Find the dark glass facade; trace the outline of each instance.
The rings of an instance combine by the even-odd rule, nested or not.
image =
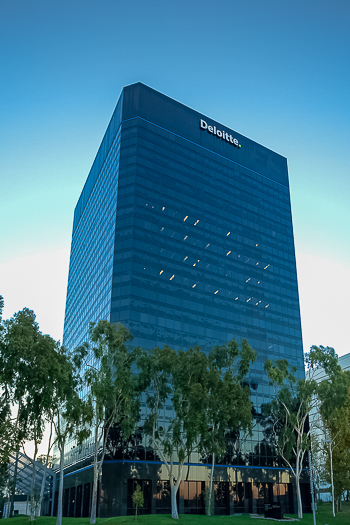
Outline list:
[[[286,159],[205,116],[139,83],[124,88],[76,208],[74,219],[64,335],[64,344],[72,349],[86,340],[89,322],[104,319],[125,324],[134,336],[133,344],[149,349],[167,344],[177,350],[198,344],[204,352],[235,337],[239,343],[245,337],[258,353],[258,357],[249,374],[253,402],[257,410],[273,393],[263,370],[265,359],[285,358],[297,367],[299,376],[303,376],[303,352],[287,164]],[[292,494],[288,472],[282,469],[280,461],[262,441],[261,430],[256,426],[252,439],[244,441],[239,453],[233,445],[221,462],[225,467],[226,476],[217,479],[216,506],[220,514],[257,508],[268,498],[282,498],[286,507],[291,506]],[[126,461],[136,469],[147,494],[149,512],[160,512],[167,507],[166,478],[146,442],[142,438],[137,448],[105,465],[101,489],[100,515],[125,514],[129,510],[128,487],[133,477]],[[180,492],[180,511],[203,512],[203,503],[199,488],[207,477],[207,467],[201,465],[199,456],[193,455],[188,484]],[[89,441],[80,455],[72,442],[67,445],[66,461],[72,487],[82,485],[72,474],[92,451]],[[108,482],[116,471],[125,476],[125,483],[118,489],[126,494],[118,503]],[[164,413],[165,421],[172,416],[170,405]]]

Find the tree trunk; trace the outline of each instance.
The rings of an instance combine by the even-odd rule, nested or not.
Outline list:
[[[43,478],[41,488],[38,505],[38,508],[40,512],[40,517],[41,515],[41,509],[44,492],[45,486],[46,477],[48,465],[49,456],[51,447],[51,442],[53,425],[51,420],[50,433],[46,459],[45,465],[45,469],[43,473]]]
[[[38,445],[36,441],[36,433],[34,436],[35,443],[34,452],[33,462],[32,460],[33,469],[31,485],[30,511],[30,521],[34,521],[36,520],[37,508],[37,504],[35,490],[36,467],[36,459],[38,447]]]
[[[296,476],[296,488],[297,494],[298,512],[298,518],[301,519],[303,518],[302,504],[300,487],[300,483],[299,476]]]
[[[174,478],[170,477],[171,489],[171,496],[172,514],[172,518],[177,519],[179,519],[177,507],[177,503],[176,498],[177,494],[182,478],[183,462],[184,460],[180,461],[179,460],[178,469],[178,476],[176,481],[174,484]]]
[[[9,517],[13,517],[14,507],[14,500],[16,487],[17,477],[18,467],[19,447],[20,449],[19,443],[16,448],[16,456],[14,474],[12,491],[11,495],[11,499],[10,512]],[[19,416],[21,408],[21,402],[19,402],[19,404],[16,419],[15,434],[17,440],[17,433],[19,420]]]
[[[62,514],[63,492],[63,481],[64,483],[63,476],[64,454],[64,446],[65,440],[62,441],[64,442],[59,443],[60,457],[60,471],[59,488],[58,499],[57,516],[56,525],[62,525]]]
[[[334,489],[333,470],[332,453],[332,442],[330,445],[330,450],[331,474],[332,495],[332,507],[333,517],[335,517],[335,507],[334,502],[335,498]]]
[[[15,467],[14,471],[13,484],[11,496],[11,501],[9,518],[13,516],[14,508],[14,501],[16,486],[17,479],[18,465],[19,447],[18,445],[16,452]]]
[[[213,451],[212,456],[212,463],[210,475],[209,488],[209,498],[207,511],[207,515],[210,516],[211,516],[212,512],[212,504],[213,484],[213,478],[214,470],[215,458],[215,454]]]
[[[100,458],[100,465],[98,465],[98,457],[99,443],[101,438],[102,437],[98,438],[99,423],[96,423],[95,432],[95,441],[94,464],[93,491],[92,498],[91,511],[90,524],[92,525],[96,523],[97,503],[98,480],[101,473],[104,459],[106,451],[106,447],[108,435],[113,421],[112,417],[107,427],[104,431],[104,437],[102,432],[103,442],[102,450]]]
[[[33,466],[32,480],[31,485],[30,507],[30,520],[28,521],[35,521],[36,519],[36,504],[35,483],[36,471],[35,458],[32,464]]]
[[[94,458],[93,481],[93,487],[91,507],[90,522],[91,525],[94,525],[96,522],[97,499],[98,476],[99,474],[97,461],[98,451],[98,422],[96,422],[95,431],[95,445]]]
[[[176,499],[178,487],[174,483],[172,479],[171,482],[171,502],[172,518],[175,519],[179,519],[177,507],[177,503]]]

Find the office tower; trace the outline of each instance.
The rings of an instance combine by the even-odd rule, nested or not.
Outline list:
[[[249,374],[253,402],[258,412],[262,403],[269,401],[273,393],[263,369],[265,359],[287,358],[290,364],[297,366],[299,378],[304,376],[301,330],[287,163],[286,159],[223,125],[137,82],[124,88],[75,209],[63,343],[71,350],[86,340],[89,322],[104,319],[125,324],[134,336],[133,344],[149,349],[167,344],[178,351],[198,344],[204,352],[235,337],[239,343],[245,337],[259,355]],[[229,513],[261,510],[265,501],[280,499],[287,511],[293,506],[292,483],[279,458],[273,457],[271,450],[261,444],[262,432],[257,425],[253,438],[246,441],[242,449],[242,460],[233,455],[227,457],[216,485],[216,512]],[[131,513],[131,494],[136,476],[140,479],[145,496],[144,512],[164,512],[169,508],[165,472],[144,443],[126,456],[111,458],[103,467],[99,502],[100,516]],[[79,454],[72,441],[67,447],[66,462],[68,475],[65,481],[68,492],[68,513],[79,516],[89,503],[88,493],[92,478],[89,442]],[[188,481],[182,483],[179,500],[180,512],[203,512],[201,493],[208,477],[208,470],[198,462],[190,466]]]

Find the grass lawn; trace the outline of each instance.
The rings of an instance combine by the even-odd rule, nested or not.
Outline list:
[[[268,520],[256,518],[252,519],[250,515],[217,516],[211,517],[195,515],[180,515],[178,522],[184,525],[247,525],[272,524],[277,522],[277,520]],[[107,519],[97,518],[97,525],[117,525],[121,524],[138,525],[171,525],[177,523],[168,515],[146,515],[139,516],[136,522],[133,516],[106,518]],[[344,503],[341,510],[334,519],[332,515],[331,504],[327,503],[319,506],[316,518],[316,525],[350,525],[350,503]],[[63,518],[62,525],[90,525],[89,518]],[[41,517],[37,519],[37,525],[56,525],[56,518],[46,517]],[[28,525],[28,517],[21,516],[11,518],[12,525]],[[305,514],[303,519],[300,523],[303,525],[313,525],[313,518],[312,514]],[[292,517],[296,518],[296,515],[285,515]]]

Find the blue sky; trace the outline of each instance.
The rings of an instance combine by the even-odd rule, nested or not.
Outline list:
[[[0,292],[5,298],[5,318],[26,306],[35,310],[42,331],[60,340],[62,334],[73,210],[123,85],[141,81],[287,157],[289,168],[304,342],[306,351],[312,344],[334,346],[339,355],[349,352],[347,325],[349,321],[350,273],[350,117],[350,35],[349,30],[350,4],[347,0],[330,2],[309,0],[288,2],[277,0],[214,1],[200,0],[136,0],[129,2],[114,0],[31,0],[2,0],[0,10],[1,81],[0,86],[0,201],[1,205]]]

